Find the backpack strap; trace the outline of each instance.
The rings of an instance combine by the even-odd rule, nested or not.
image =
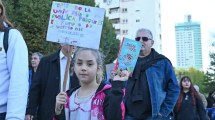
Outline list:
[[[4,31],[3,44],[5,51],[5,53],[7,53],[8,47],[8,42],[9,30],[12,28],[10,27],[5,27]]]

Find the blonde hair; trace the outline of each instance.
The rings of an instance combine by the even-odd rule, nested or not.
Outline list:
[[[74,56],[72,61],[72,65],[73,67],[70,69],[72,69],[72,73],[74,73],[74,63],[75,62],[77,58],[75,57],[78,56],[81,52],[86,51],[91,51],[94,56],[95,56],[96,60],[98,66],[102,66],[101,67],[100,73],[99,71],[96,76],[96,81],[99,85],[103,79],[103,59],[104,57],[102,53],[98,50],[93,49],[89,48],[77,48],[74,54]]]
[[[0,16],[0,31],[4,31],[5,25],[3,24],[7,24],[7,26],[11,27],[15,27],[13,25],[8,19],[6,15],[6,10],[2,1],[3,0],[0,0],[0,7],[1,11]]]

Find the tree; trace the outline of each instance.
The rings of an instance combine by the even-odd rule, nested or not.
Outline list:
[[[104,22],[102,33],[100,47],[106,58],[105,61],[106,65],[107,64],[111,63],[116,59],[118,51],[119,51],[120,41],[116,39],[116,35],[114,31],[115,31],[113,27],[111,22],[109,21],[107,17],[105,17]]]
[[[211,62],[210,61],[210,66],[207,71],[206,73],[205,80],[205,85],[207,88],[207,92],[214,91],[215,91],[215,50],[214,52],[215,48],[215,33],[213,34],[212,35],[212,39],[211,48],[211,52],[209,54]]]
[[[91,6],[93,6],[94,8],[95,4],[95,0],[70,0],[71,3],[84,5]]]
[[[53,44],[55,43],[46,42],[46,35],[49,17],[51,6],[52,1],[48,0],[7,0],[6,2],[5,0],[5,5],[7,8],[7,12],[9,17],[16,26],[21,32],[23,35],[28,47],[30,53],[37,51],[39,51],[43,53],[44,54],[49,54],[56,50],[58,50],[57,49],[59,45]]]
[[[30,53],[37,51],[39,51],[47,55],[48,54],[53,53],[51,52],[56,51],[59,46],[60,45],[52,43],[46,41],[46,36],[49,18],[49,16],[51,8],[52,0],[6,0],[2,2],[4,2],[7,10],[8,16],[16,26],[22,33],[27,44]],[[103,52],[106,57],[105,62],[106,64],[112,62],[116,59],[119,48],[119,44],[120,44],[119,40],[116,40],[116,35],[113,27],[110,21],[105,17],[102,33],[100,45],[100,48]],[[80,4],[90,6],[95,6],[95,4],[94,0],[57,0],[60,2],[70,2],[76,4]]]

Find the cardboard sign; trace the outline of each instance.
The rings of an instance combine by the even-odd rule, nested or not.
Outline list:
[[[47,34],[47,41],[48,41],[67,44],[72,45],[89,48],[98,49],[99,47],[101,34],[103,23],[105,11],[105,9],[75,4],[60,2],[53,1],[51,10]]]
[[[117,71],[121,71],[126,70],[130,72],[128,73],[132,73],[136,64],[142,45],[140,42],[126,38],[123,38],[123,39],[120,49],[117,60],[116,64],[114,69]]]

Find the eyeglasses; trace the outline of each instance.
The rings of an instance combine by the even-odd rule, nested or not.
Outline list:
[[[135,39],[136,41],[140,41],[140,39],[141,39],[146,42],[149,40],[153,40],[147,37],[136,37]]]

